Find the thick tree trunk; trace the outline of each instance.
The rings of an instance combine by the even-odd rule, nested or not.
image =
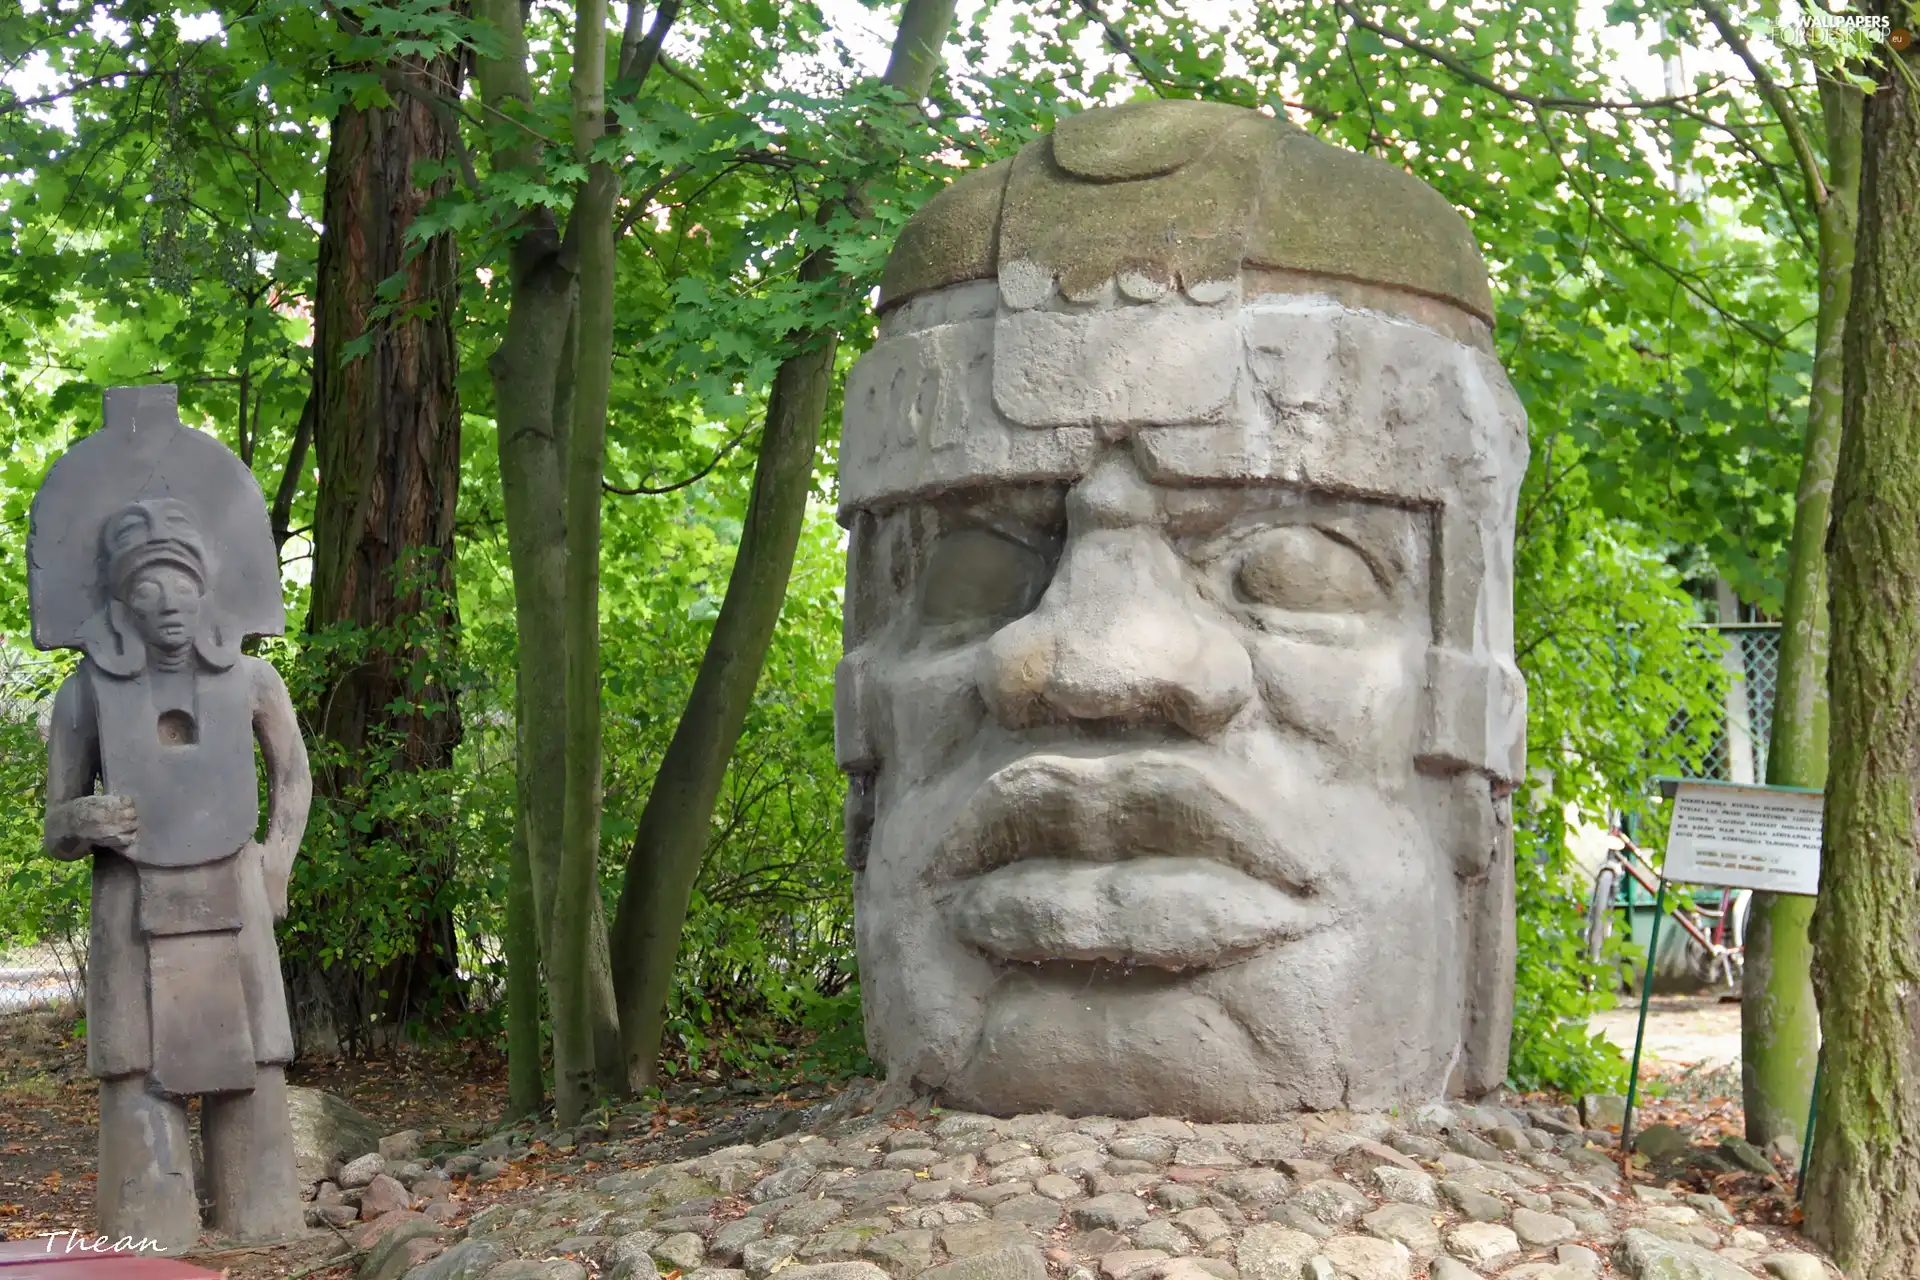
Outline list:
[[[1916,774],[1920,772],[1920,94],[1912,84],[1920,60],[1880,45],[1875,88],[1864,107],[1858,259],[1846,336],[1845,425],[1835,491],[1831,575],[1833,745],[1827,789],[1825,859],[1813,933],[1825,1065],[1805,1210],[1808,1233],[1831,1251],[1851,1280],[1911,1280],[1920,1270],[1920,971],[1920,821],[1916,817]],[[1902,26],[1904,6],[1882,0],[1868,7]]]
[[[447,643],[458,623],[454,593],[454,523],[460,459],[460,421],[452,324],[457,298],[455,237],[441,234],[411,253],[404,236],[417,213],[444,186],[417,187],[412,176],[416,163],[445,161],[451,141],[432,111],[409,96],[386,108],[343,108],[333,123],[325,185],[316,303],[311,426],[319,469],[309,632],[345,622],[369,635],[369,652],[350,654],[329,672],[312,714],[316,732],[344,752],[344,764],[322,770],[315,782],[320,795],[352,803],[372,775],[448,768],[461,730],[446,678]],[[369,1013],[396,1024],[434,1009],[436,1000],[458,1000],[454,921],[444,890],[453,872],[444,833],[376,827],[370,837],[399,839],[415,862],[408,904],[417,929],[408,952],[377,975],[357,979],[342,971],[325,975],[341,1029],[364,1027]],[[391,68],[394,75],[440,86],[459,83],[457,59],[404,60]],[[378,286],[398,272],[404,283],[393,316],[376,317]],[[365,353],[343,360],[349,342],[369,340]]]
[[[1827,146],[1826,199],[1818,209],[1819,296],[1816,338],[1801,474],[1797,493],[1766,781],[1773,786],[1825,787],[1828,751],[1827,659],[1828,643],[1826,544],[1842,424],[1845,326],[1852,290],[1860,163],[1861,93],[1852,86],[1823,75],[1820,89]],[[1742,1003],[1743,1100],[1747,1140],[1762,1147],[1783,1136],[1803,1141],[1818,1054],[1818,1011],[1811,980],[1812,949],[1808,931],[1815,900],[1800,896],[1757,894],[1746,940]]]
[[[635,1078],[652,1081],[686,912],[709,839],[712,812],[781,611],[804,518],[838,341],[836,332],[806,334],[777,372],[771,392],[749,504],[727,589],[690,696],[648,797],[628,859],[615,924],[616,984],[627,1069]],[[956,0],[906,0],[885,81],[914,100],[925,97],[953,20]],[[821,283],[834,269],[826,251],[817,251],[802,264],[801,279]]]

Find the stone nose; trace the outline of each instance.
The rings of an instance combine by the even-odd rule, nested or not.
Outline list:
[[[1050,723],[1171,726],[1199,740],[1216,736],[1248,702],[1254,689],[1247,649],[1218,621],[1184,578],[1179,559],[1160,533],[1150,526],[1077,530],[1068,538],[1056,577],[1035,611],[1003,628],[982,649],[977,681],[987,707],[1004,726],[1015,729]]]

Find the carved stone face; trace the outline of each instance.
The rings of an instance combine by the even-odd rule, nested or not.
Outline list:
[[[161,562],[139,570],[124,588],[122,599],[146,644],[161,651],[176,652],[191,644],[196,634],[203,595],[201,582],[194,574],[179,566]]]
[[[841,474],[850,545],[847,640],[836,709],[842,763],[851,776],[848,825],[869,1048],[887,1069],[981,1109],[1257,1119],[1301,1108],[1378,1106],[1440,1095],[1461,1065],[1481,965],[1511,965],[1510,941],[1486,949],[1483,892],[1506,850],[1505,788],[1517,772],[1524,697],[1511,663],[1511,523],[1525,440],[1517,403],[1482,345],[1391,315],[1298,297],[1010,309],[1002,283],[952,287],[895,311],[850,381]]]

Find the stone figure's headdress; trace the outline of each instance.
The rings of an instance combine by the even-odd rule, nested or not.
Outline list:
[[[123,598],[132,580],[143,571],[157,564],[171,565],[192,574],[204,590],[208,581],[207,552],[186,505],[176,499],[136,500],[109,518],[102,529],[102,554],[106,562],[106,582],[111,594]]]
[[[146,649],[119,597],[134,575],[160,562],[192,573],[206,591],[196,646],[203,660],[219,669],[231,665],[245,636],[282,634],[285,625],[277,559],[261,490],[244,464],[216,438],[180,424],[174,386],[108,388],[104,398],[104,426],[71,446],[52,467],[32,505],[28,540],[29,595],[34,643],[41,649],[79,648],[111,675],[133,675],[145,667]]]
[[[1493,304],[1484,265],[1467,222],[1433,188],[1388,163],[1326,144],[1287,122],[1244,108],[1194,101],[1159,101],[1090,110],[932,197],[905,225],[882,274],[880,338],[848,375],[840,459],[841,519],[967,484],[1080,476],[1109,441],[1128,439],[1146,472],[1176,483],[1273,481],[1433,510],[1441,554],[1428,673],[1432,694],[1420,758],[1441,773],[1470,768],[1512,785],[1524,774],[1524,687],[1514,663],[1511,619],[1513,522],[1528,450],[1524,411],[1491,351]]]

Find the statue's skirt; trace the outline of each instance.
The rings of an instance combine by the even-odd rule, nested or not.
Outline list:
[[[153,1090],[172,1097],[251,1090],[258,1065],[290,1062],[294,1049],[258,845],[249,844],[229,858],[189,868],[139,866],[117,854],[99,850],[94,856],[87,992],[88,1071],[100,1079],[148,1073]]]

